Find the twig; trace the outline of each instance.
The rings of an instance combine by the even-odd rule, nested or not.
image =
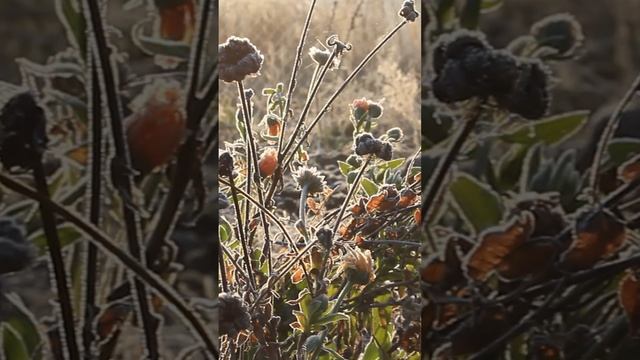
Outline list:
[[[640,74],[635,79],[630,88],[621,100],[613,113],[609,119],[606,126],[603,131],[595,153],[589,179],[589,185],[593,192],[593,196],[594,200],[597,200],[599,194],[597,189],[599,180],[598,175],[604,153],[619,123],[622,113],[633,97],[634,94],[640,90]]]
[[[134,258],[140,260],[143,266],[147,263],[142,255],[141,235],[139,227],[138,216],[130,203],[132,196],[131,160],[125,138],[120,99],[116,84],[116,79],[110,57],[108,44],[106,38],[103,21],[98,2],[86,0],[88,15],[87,21],[93,33],[94,46],[97,62],[101,70],[101,80],[110,119],[115,156],[112,160],[120,169],[112,169],[112,176],[115,188],[119,191],[122,202],[122,209],[127,237],[128,248]],[[138,278],[134,278],[133,289],[135,290],[140,319],[144,332],[149,359],[160,359],[157,334],[159,319],[152,314],[145,286]]]
[[[460,130],[456,135],[451,145],[446,154],[440,161],[425,190],[426,195],[422,199],[422,219],[421,223],[423,228],[426,228],[429,222],[431,213],[434,207],[436,199],[440,192],[446,176],[465,142],[473,130],[480,116],[482,103],[481,101],[479,104],[474,104],[471,112]],[[432,251],[437,251],[436,245],[431,239],[429,243]]]
[[[206,326],[191,308],[162,278],[150,271],[134,258],[121,249],[106,235],[98,228],[56,202],[21,183],[4,174],[0,173],[0,182],[8,188],[27,197],[44,204],[64,219],[75,225],[88,236],[86,240],[90,241],[103,251],[115,257],[115,259],[152,288],[165,300],[173,306],[177,313],[181,315],[185,321],[200,339],[209,353],[217,359],[218,354],[213,337],[208,331]]]
[[[74,316],[72,306],[72,301],[68,285],[67,278],[60,241],[57,230],[56,221],[52,210],[47,202],[41,200],[39,205],[44,231],[46,237],[54,278],[64,331],[64,339],[68,353],[67,354],[71,360],[80,360],[80,355],[76,337]],[[35,184],[38,192],[43,199],[49,199],[50,197],[45,173],[41,159],[34,161],[33,174]]]

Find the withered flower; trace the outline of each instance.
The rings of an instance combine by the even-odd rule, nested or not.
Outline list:
[[[375,275],[373,267],[373,260],[371,256],[371,252],[368,250],[363,251],[357,248],[353,249],[347,246],[347,252],[344,256],[341,264],[339,270],[349,280],[356,284],[366,285],[375,279]]]
[[[235,338],[240,332],[249,328],[251,324],[251,320],[247,305],[238,294],[223,293],[218,295],[220,305],[219,310],[219,333],[222,335],[227,335],[232,338]]]
[[[325,177],[318,172],[317,168],[311,167],[302,166],[295,171],[292,175],[298,186],[301,189],[306,187],[309,194],[314,194],[319,193],[323,191],[326,184],[325,181]]]
[[[246,76],[256,76],[260,71],[264,57],[254,45],[248,39],[232,36],[224,43],[219,45],[218,52],[218,67],[220,79],[226,82],[242,81]]]

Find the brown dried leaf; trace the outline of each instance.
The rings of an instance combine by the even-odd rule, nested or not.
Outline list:
[[[636,179],[640,176],[640,155],[637,155],[621,165],[618,170],[619,178],[626,182],[630,182]]]
[[[631,334],[636,334],[640,326],[640,283],[635,275],[632,271],[628,271],[626,275],[621,280],[619,284],[618,293],[619,303],[624,310],[629,320],[629,330]]]
[[[514,250],[505,257],[498,267],[498,274],[503,278],[507,280],[513,280],[522,278],[529,275],[539,274],[549,269],[554,260],[557,249],[554,243],[549,240],[543,240],[539,241],[532,241],[526,242]]]
[[[590,218],[584,226],[577,230],[572,243],[570,247],[563,256],[562,263],[564,268],[574,271],[588,269],[602,259],[612,254],[618,250],[624,242],[626,235],[626,229],[623,223],[607,212],[601,211]]]
[[[494,227],[487,230],[481,237],[480,241],[471,252],[467,260],[467,275],[474,280],[485,280],[492,271],[496,269],[511,252],[528,240],[534,226],[534,220],[533,215],[526,211],[521,213],[519,217],[514,217],[506,226]]]
[[[385,186],[379,193],[372,196],[369,200],[366,205],[366,209],[367,213],[384,212],[396,208],[396,204],[399,202],[400,196],[397,190],[392,186]]]

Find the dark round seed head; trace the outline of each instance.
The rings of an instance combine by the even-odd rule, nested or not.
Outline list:
[[[15,168],[30,169],[41,159],[42,154],[46,149],[48,138],[46,132],[46,121],[44,111],[37,103],[35,98],[30,92],[26,92],[14,96],[7,102],[0,113],[0,161],[6,168],[11,169]]]
[[[419,13],[415,10],[414,1],[412,0],[405,0],[399,12],[399,16],[403,17],[405,19],[410,22],[414,22],[419,16]]]
[[[512,55],[505,51],[491,51],[476,49],[471,49],[466,54],[467,56],[461,60],[471,86],[477,88],[479,95],[496,95],[510,92],[518,78],[519,72],[517,61]]]
[[[234,165],[234,161],[232,155],[228,152],[225,151],[219,155],[218,168],[218,172],[220,176],[231,178],[233,174]]]
[[[321,246],[327,250],[329,250],[332,248],[333,242],[332,240],[333,234],[331,230],[327,228],[321,228],[316,231],[316,236]]]
[[[224,43],[219,45],[218,52],[218,66],[220,79],[226,82],[241,81],[248,76],[253,76],[257,75],[262,65],[264,57],[259,51],[248,39],[232,36]]]
[[[246,304],[240,296],[236,294],[225,293],[223,292],[218,295],[220,305],[219,310],[219,333],[222,335],[227,335],[231,338],[235,338],[239,333],[241,331],[248,329],[251,325],[251,318]]]
[[[393,155],[393,151],[391,143],[387,142],[383,142],[383,143],[380,149],[376,154],[379,158],[386,161],[390,161],[392,159]]]
[[[374,102],[369,101],[369,104],[368,108],[369,114],[371,118],[376,119],[382,116],[383,112],[383,108],[381,104]]]
[[[369,133],[365,133],[358,135],[355,139],[355,153],[360,156],[375,154],[379,151],[382,146],[382,142],[374,137]]]
[[[498,103],[513,113],[518,114],[527,119],[538,119],[544,116],[547,112],[549,108],[551,99],[549,89],[549,72],[543,63],[538,60],[526,60],[521,63],[519,72],[519,76],[511,93],[497,97]]]

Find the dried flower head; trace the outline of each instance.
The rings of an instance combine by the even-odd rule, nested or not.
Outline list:
[[[313,167],[302,166],[297,169],[292,175],[298,186],[301,189],[306,187],[309,194],[321,193],[326,185],[325,177],[318,172],[317,168]]]
[[[412,0],[405,0],[399,12],[399,16],[403,17],[405,19],[410,22],[414,22],[419,16],[419,13],[415,10],[414,1]]]
[[[531,33],[539,44],[543,46],[549,47],[555,50],[559,56],[571,56],[584,43],[584,35],[580,24],[573,15],[566,13],[561,13],[548,16],[534,24],[531,29]]]
[[[168,163],[175,153],[182,142],[186,132],[185,98],[183,88],[179,82],[171,80],[164,80],[158,79],[146,86],[141,93],[130,104],[133,113],[125,119],[126,134],[133,167],[144,174],[157,167]]]
[[[9,170],[16,168],[21,168],[25,170],[31,169],[35,163],[40,161],[42,154],[46,149],[48,138],[46,132],[46,120],[44,111],[37,103],[33,95],[28,92],[15,95],[5,104],[0,113],[0,163]]]
[[[218,67],[220,79],[226,82],[241,81],[248,76],[256,76],[261,68],[264,57],[259,51],[248,39],[232,36],[224,43],[219,45],[218,52]]]
[[[219,310],[219,333],[222,335],[227,335],[231,338],[234,338],[242,331],[250,328],[251,324],[251,318],[246,304],[238,294],[223,293],[218,295],[220,305]]]
[[[373,261],[370,250],[363,251],[357,248],[353,249],[346,245],[347,252],[344,256],[340,265],[340,272],[343,273],[346,278],[356,284],[366,285],[375,279],[375,275],[373,267]]]
[[[510,111],[528,119],[537,119],[543,117],[549,109],[551,100],[549,88],[549,81],[550,75],[549,71],[543,63],[537,60],[523,60],[519,67],[519,75],[513,89],[510,93],[501,95],[497,97],[498,103]]]
[[[267,132],[269,136],[279,136],[282,125],[282,122],[279,116],[270,113],[264,116],[263,121],[264,122],[267,128]]]
[[[233,176],[234,162],[232,155],[226,151],[219,154],[218,167],[218,172],[220,176],[231,178]]]
[[[332,249],[333,240],[332,242],[333,233],[330,229],[326,228],[321,228],[316,231],[316,236],[321,246],[328,250]]]
[[[379,158],[386,161],[390,161],[392,159],[393,155],[393,151],[391,143],[386,141],[382,143],[382,147],[380,149],[376,154]]]
[[[261,177],[269,177],[274,174],[278,164],[278,151],[274,148],[270,147],[265,149],[262,153],[260,157],[258,165],[259,165],[259,169]]]
[[[361,156],[373,154],[377,154],[381,149],[383,145],[381,141],[375,138],[372,134],[368,133],[362,133],[357,136],[354,141],[354,149],[356,154]]]
[[[35,255],[34,250],[28,241],[26,241],[24,227],[19,225],[15,220],[5,217],[0,217],[0,274],[2,274],[19,271],[29,266]]]
[[[351,105],[353,113],[355,119],[361,119],[365,116],[368,116],[373,119],[376,119],[382,116],[383,108],[381,104],[367,99],[363,97],[363,98],[354,100]]]

